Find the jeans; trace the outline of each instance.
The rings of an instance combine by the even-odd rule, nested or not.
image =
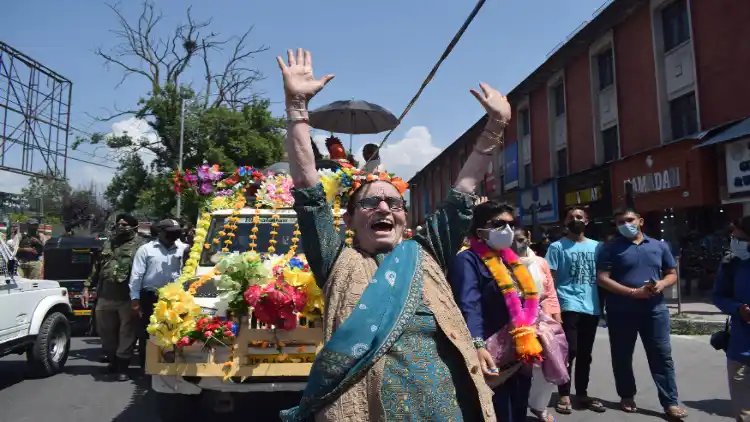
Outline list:
[[[651,374],[657,388],[660,403],[664,408],[679,405],[674,365],[671,353],[670,330],[670,321],[669,312],[666,306],[660,306],[649,311],[643,312],[608,312],[608,326],[612,363],[617,393],[622,399],[631,399],[635,397],[637,390],[632,365],[632,360],[637,336],[640,335],[643,344]]]
[[[527,372],[522,368],[498,387],[494,389],[493,404],[496,415],[498,421],[509,422],[525,422],[531,385],[531,374]]]
[[[727,368],[729,383],[730,398],[733,410],[733,415],[738,422],[750,422],[750,365],[727,359]]]
[[[599,320],[598,316],[574,312],[563,311],[561,316],[562,318],[562,326],[565,333],[568,344],[568,371],[571,376],[571,380],[575,380],[575,384],[576,394],[583,397],[588,395],[587,390],[589,382],[593,348],[595,340]],[[571,391],[571,381],[558,387],[559,396],[569,396]],[[575,364],[575,371],[572,370]]]

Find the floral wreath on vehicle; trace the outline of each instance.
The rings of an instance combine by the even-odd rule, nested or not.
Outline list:
[[[202,342],[207,347],[231,344],[237,334],[237,321],[251,312],[262,325],[291,330],[297,327],[300,316],[312,321],[321,317],[323,312],[323,297],[303,254],[295,255],[300,234],[298,225],[294,229],[291,249],[284,255],[275,254],[280,216],[273,213],[269,244],[266,252],[258,252],[256,243],[261,209],[279,209],[290,208],[295,204],[291,191],[293,184],[290,176],[246,166],[239,167],[234,172],[224,172],[219,165],[204,164],[194,171],[175,172],[172,181],[175,192],[195,191],[204,201],[203,208],[196,225],[195,238],[181,277],[175,282],[161,289],[149,330],[161,348],[183,347]],[[338,157],[336,145],[340,146],[340,140],[332,137],[326,141],[332,160],[342,165],[337,170],[323,169],[318,171],[327,200],[334,208],[335,226],[338,231],[341,205],[347,202],[352,192],[368,181],[381,180],[390,182],[403,196],[409,185],[400,178],[388,173],[368,174],[352,166],[344,156]],[[228,302],[229,319],[202,316],[200,307],[195,304],[194,296],[199,288],[211,279],[215,279],[216,286],[222,293],[221,298]],[[241,210],[247,207],[255,208],[252,223],[249,250],[243,253],[229,253],[240,219]],[[193,281],[186,290],[182,287],[194,278],[203,249],[214,249],[227,254],[212,270]],[[212,211],[231,209],[230,215],[216,237],[208,239]],[[351,244],[353,232],[347,230],[347,244]]]

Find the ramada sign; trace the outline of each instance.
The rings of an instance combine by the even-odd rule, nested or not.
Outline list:
[[[632,183],[634,193],[639,194],[643,194],[651,192],[655,192],[680,187],[681,183],[680,176],[680,167],[673,167],[665,170],[634,177],[624,181]]]

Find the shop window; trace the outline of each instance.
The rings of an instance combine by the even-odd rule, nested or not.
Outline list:
[[[519,122],[521,133],[521,137],[526,136],[530,134],[530,116],[528,107],[519,111]]]
[[[605,51],[597,55],[598,80],[599,84],[599,90],[603,90],[614,84],[614,72],[613,51],[611,47]]]
[[[619,157],[619,149],[618,128],[617,124],[601,132],[603,148],[604,152],[604,162],[609,162],[617,160]]]
[[[523,169],[524,173],[524,186],[526,187],[530,187],[533,185],[533,181],[531,163],[527,164],[525,164]]]
[[[664,51],[668,52],[686,41],[690,40],[690,30],[687,6],[686,0],[676,0],[664,8],[661,12],[662,26],[664,47]]]
[[[552,88],[552,95],[554,103],[554,107],[555,117],[561,117],[565,112],[564,82],[560,82]]]
[[[563,148],[558,150],[556,154],[557,170],[557,176],[565,176],[568,174],[567,161],[568,157],[567,156],[567,148]]]
[[[672,135],[672,139],[676,140],[692,134],[698,131],[696,101],[694,92],[689,93],[681,96],[670,101],[669,105]]]

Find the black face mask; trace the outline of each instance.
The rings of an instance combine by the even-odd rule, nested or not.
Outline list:
[[[586,225],[583,221],[577,220],[573,220],[569,222],[568,222],[566,226],[569,231],[573,234],[575,235],[579,235],[585,231]]]

